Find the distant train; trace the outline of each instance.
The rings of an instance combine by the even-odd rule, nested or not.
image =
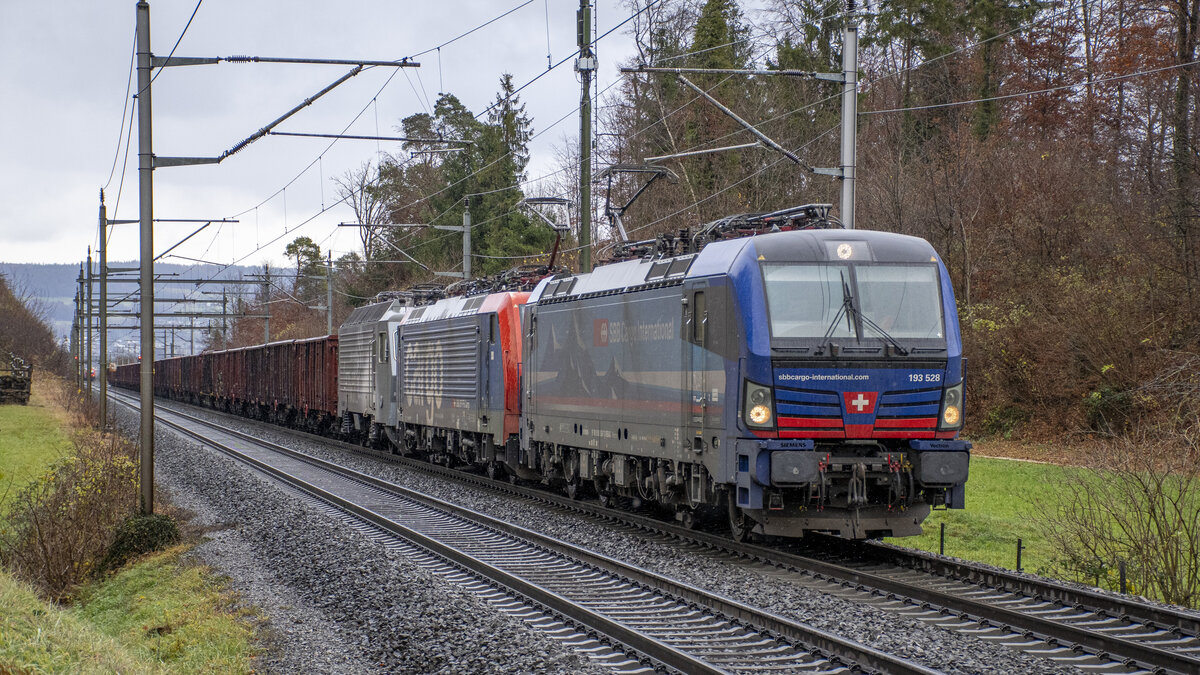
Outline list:
[[[157,394],[461,466],[558,487],[575,498],[593,494],[606,504],[668,508],[685,524],[726,517],[735,538],[758,534],[798,537],[811,530],[850,538],[916,535],[933,506],[963,508],[971,444],[957,438],[963,424],[963,361],[954,295],[946,269],[929,243],[918,238],[870,230],[792,229],[717,240],[684,255],[646,256],[599,267],[589,274],[556,274],[527,291],[447,298],[420,307],[393,300],[357,308],[335,335],[158,361],[154,373]],[[137,387],[137,363],[119,368],[113,383]]]

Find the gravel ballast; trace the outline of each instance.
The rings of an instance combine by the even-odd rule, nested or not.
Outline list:
[[[199,523],[214,530],[193,554],[228,577],[247,602],[258,607],[266,618],[267,640],[257,668],[265,672],[412,673],[595,673],[608,672],[450,583],[350,529],[298,497],[239,464],[160,428],[156,435],[155,476],[177,505],[195,513]],[[124,406],[112,406],[119,427],[136,437],[137,415]]]
[[[301,438],[261,425],[185,406],[186,413],[213,417],[225,425],[395,483],[549,535],[667,576],[785,616],[949,673],[1018,672],[1029,675],[1077,673],[1081,671],[967,635],[947,631],[889,612],[781,580],[779,574],[769,574],[724,560],[710,554],[679,548],[674,542],[643,538],[584,517],[547,510],[541,506],[358,455],[312,438]]]

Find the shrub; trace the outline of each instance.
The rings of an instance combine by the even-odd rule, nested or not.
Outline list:
[[[49,597],[63,600],[76,585],[95,572],[106,554],[115,527],[130,514],[137,502],[137,469],[132,445],[121,439],[92,432],[80,432],[74,439],[74,453],[55,462],[44,474],[21,489],[11,502],[4,519],[6,529],[0,533],[0,557],[14,573],[37,586]]]
[[[1090,392],[1084,399],[1085,414],[1088,426],[1091,430],[1107,434],[1125,432],[1135,416],[1135,397],[1132,392],[1103,386],[1100,390]]]
[[[1131,586],[1139,593],[1183,606],[1200,607],[1200,486],[1200,420],[1194,420],[1190,429],[1146,430],[1098,443],[1087,458],[1086,467],[1068,469],[1062,484],[1058,507],[1047,513],[1041,527],[1062,554],[1055,564],[1058,574],[1084,582],[1116,588],[1118,566],[1124,561]]]
[[[144,554],[163,549],[180,541],[180,532],[175,520],[169,516],[160,514],[139,515],[127,517],[118,528],[104,558],[100,563],[99,570],[106,571],[120,567],[133,558]]]
[[[1028,410],[1016,405],[1009,405],[997,409],[989,410],[980,424],[981,429],[985,434],[993,436],[1001,436],[1006,439],[1011,439],[1021,426],[1031,421],[1032,416]]]

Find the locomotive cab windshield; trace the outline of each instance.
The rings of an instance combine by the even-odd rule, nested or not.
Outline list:
[[[747,247],[744,256],[752,261],[743,282],[757,292],[740,293],[748,328],[747,356],[740,366],[736,479],[735,518],[768,535],[822,530],[850,537],[914,535],[932,507],[963,508],[971,443],[957,438],[963,423],[963,364],[953,292],[948,273],[930,244],[918,238],[873,231],[810,230],[759,235]]]
[[[945,333],[937,266],[933,263],[865,263],[762,263],[761,268],[766,292],[769,327],[773,341],[779,346],[823,346],[830,340],[851,340],[859,343],[884,342],[892,344],[902,354],[914,347],[929,349],[945,348]]]

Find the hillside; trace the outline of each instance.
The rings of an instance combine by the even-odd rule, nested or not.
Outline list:
[[[58,339],[68,338],[74,312],[74,298],[81,266],[77,264],[37,264],[0,262],[0,275],[4,275],[16,295],[29,301],[34,312],[43,315]],[[206,278],[237,279],[261,269],[245,266],[234,266],[223,270],[217,266],[169,264],[155,264],[155,273],[161,276],[177,276],[189,278]],[[156,289],[161,297],[182,297],[197,290],[195,284],[175,284],[160,282]],[[112,284],[112,299],[120,298],[135,288],[133,283]],[[137,261],[109,261],[109,268],[131,268],[137,266]],[[133,336],[132,331],[113,332],[113,342]],[[214,286],[213,290],[220,291],[220,286]],[[92,299],[98,302],[98,295]]]

